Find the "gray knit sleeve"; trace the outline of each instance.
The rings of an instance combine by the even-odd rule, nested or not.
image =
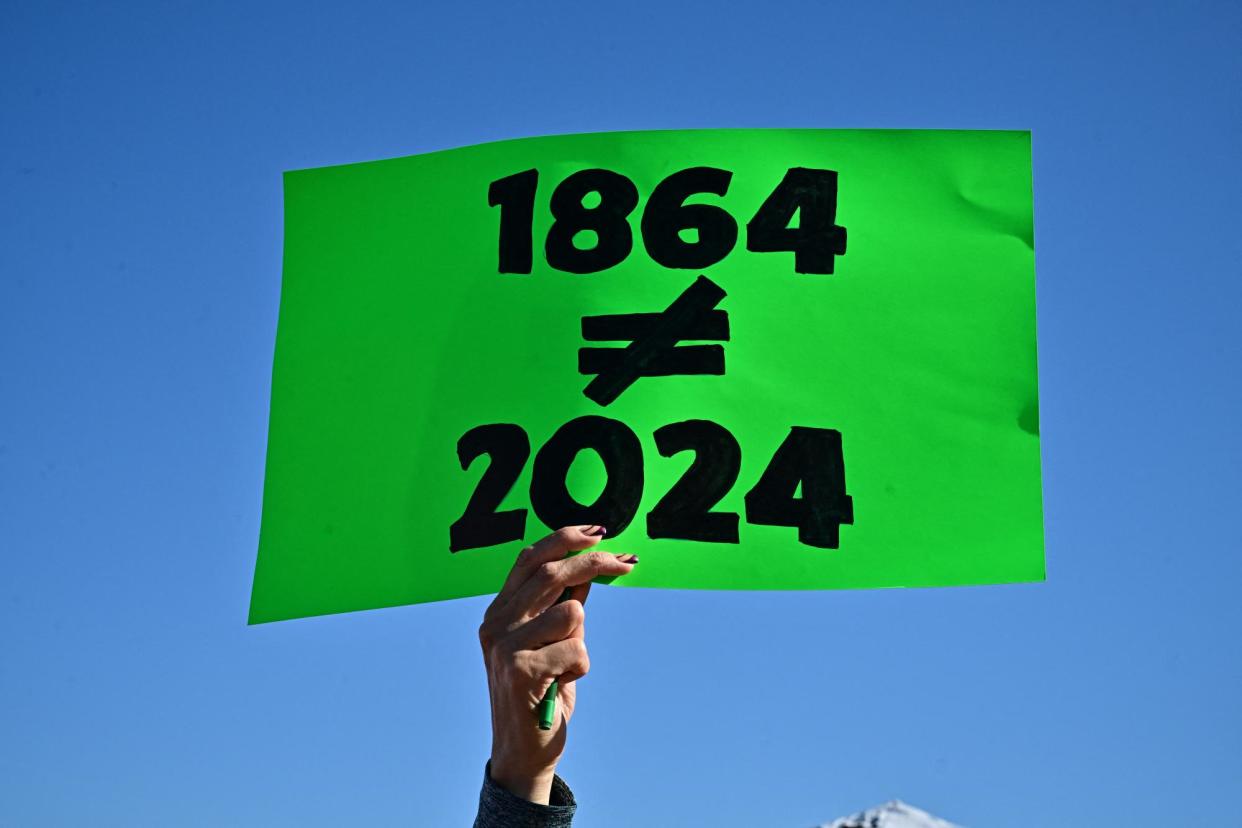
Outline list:
[[[516,796],[495,783],[490,777],[490,761],[485,768],[484,779],[479,801],[479,810],[473,828],[570,828],[576,808],[576,803],[570,789],[558,775],[554,777],[548,806],[537,804]]]

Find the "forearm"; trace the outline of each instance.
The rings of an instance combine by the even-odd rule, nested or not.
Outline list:
[[[546,804],[530,801],[501,786],[491,775],[491,762],[486,767],[474,828],[570,828],[576,808],[576,804],[572,793],[564,781],[554,774],[548,784]]]

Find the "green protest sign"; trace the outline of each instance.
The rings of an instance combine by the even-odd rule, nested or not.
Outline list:
[[[564,524],[600,523],[610,531],[605,548],[641,554],[643,564],[623,580],[627,586],[729,589],[822,589],[1040,581],[1044,573],[1039,453],[1029,133],[997,131],[707,130],[574,135],[516,140],[389,160],[286,173],[284,275],[276,347],[262,528],[251,609],[252,623],[494,592],[521,546]]]

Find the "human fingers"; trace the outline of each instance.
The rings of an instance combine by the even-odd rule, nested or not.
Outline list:
[[[545,563],[562,559],[571,552],[583,550],[598,543],[606,533],[606,528],[596,525],[563,527],[520,551],[494,602],[495,606],[501,606],[508,602],[520,586]]]
[[[550,644],[539,649],[522,653],[524,666],[532,677],[539,680],[557,679],[563,682],[575,681],[588,673],[590,665],[589,657],[584,639],[575,637]]]
[[[622,575],[631,571],[638,559],[634,554],[612,554],[599,551],[593,551],[561,560],[544,563],[522,585],[504,608],[504,617],[511,623],[522,623],[536,616],[551,606],[565,589],[589,583],[593,578],[603,575]]]
[[[588,581],[589,582],[572,587],[567,590],[567,595],[564,595],[564,600],[575,600],[584,605],[588,598],[592,582]]]
[[[581,638],[585,617],[583,606],[578,600],[567,600],[554,605],[527,623],[516,628],[505,638],[504,645],[514,651],[523,650],[535,650],[571,637]]]

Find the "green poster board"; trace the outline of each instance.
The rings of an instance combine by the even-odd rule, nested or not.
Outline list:
[[[260,622],[495,592],[520,548],[562,524],[601,523],[610,531],[603,549],[639,553],[644,563],[623,579],[626,586],[725,589],[830,589],[1042,581],[1044,570],[1038,426],[1030,139],[1027,131],[703,130],[592,134],[523,139],[381,161],[290,172],[285,175],[285,248],[262,522],[250,620]]]

